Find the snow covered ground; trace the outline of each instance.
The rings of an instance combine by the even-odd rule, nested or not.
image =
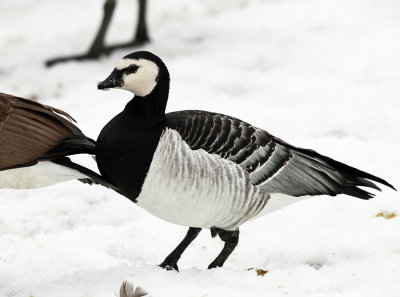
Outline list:
[[[164,222],[148,214],[123,197],[103,188],[86,186],[76,181],[42,189],[14,191],[0,189],[0,296],[14,297],[115,297],[123,280],[131,279],[154,296],[166,297],[191,296],[297,296],[400,297],[400,194],[387,188],[369,202],[343,196],[337,198],[321,197],[304,201],[243,225],[239,245],[222,269],[206,270],[207,266],[221,250],[223,243],[204,230],[183,256],[180,263],[180,273],[165,271],[157,266],[185,235],[186,228]],[[152,43],[144,47],[162,57],[170,69],[172,80],[169,111],[184,109],[202,109],[230,114],[252,123],[297,146],[308,147],[384,178],[399,189],[400,101],[400,2],[396,0],[253,0],[196,0],[149,0],[149,21]],[[104,124],[125,105],[131,95],[122,91],[99,92],[96,83],[105,78],[119,59],[131,51],[119,51],[99,61],[63,64],[50,69],[44,67],[44,60],[57,56],[84,52],[91,42],[100,20],[102,0],[39,1],[29,0],[19,1],[5,0],[0,2],[0,91],[39,100],[67,111],[78,120],[78,124],[87,135],[95,138]],[[107,40],[111,42],[128,40],[133,33],[136,0],[120,0]],[[94,167],[93,160],[80,158],[83,163]],[[268,270],[266,275],[258,276],[255,269]]]

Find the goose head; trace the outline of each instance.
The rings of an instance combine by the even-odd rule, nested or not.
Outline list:
[[[159,92],[159,95],[168,95],[169,89],[169,74],[167,68],[161,59],[152,53],[145,51],[138,51],[125,56],[121,59],[107,78],[98,84],[98,89],[103,90],[114,88],[126,90],[132,92],[135,96],[145,98]]]

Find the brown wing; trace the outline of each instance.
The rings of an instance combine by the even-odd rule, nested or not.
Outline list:
[[[36,164],[40,159],[46,159],[46,153],[58,146],[65,140],[82,134],[80,130],[71,122],[75,120],[66,113],[55,108],[30,100],[2,93],[0,93],[0,170]]]

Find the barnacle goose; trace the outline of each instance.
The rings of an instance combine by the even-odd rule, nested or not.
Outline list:
[[[87,183],[97,183],[113,189],[131,200],[149,212],[167,221],[190,227],[185,237],[160,265],[164,268],[178,270],[177,263],[182,254],[203,228],[210,229],[213,237],[217,235],[225,242],[221,252],[207,268],[221,267],[238,244],[240,225],[262,213],[270,212],[310,196],[344,194],[368,200],[374,196],[359,186],[379,189],[373,181],[395,189],[385,180],[309,150],[295,147],[250,124],[226,115],[204,111],[190,110],[165,113],[169,90],[169,72],[160,58],[150,52],[140,51],[125,56],[106,79],[98,84],[98,89],[120,88],[131,92],[135,95],[122,112],[115,116],[102,130],[96,142],[88,138],[73,124],[69,115],[54,108],[4,94],[0,96],[0,170],[25,170],[43,163],[54,168],[55,176],[65,169],[66,174],[61,177],[53,177],[52,183],[65,179],[75,178]],[[68,156],[77,153],[95,154],[101,176],[69,160]],[[8,151],[14,155],[10,159],[3,154]]]

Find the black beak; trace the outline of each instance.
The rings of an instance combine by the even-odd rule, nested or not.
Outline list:
[[[122,87],[123,85],[122,75],[116,69],[111,72],[111,73],[105,80],[99,83],[98,84],[98,89],[101,90],[107,90],[111,88]]]

